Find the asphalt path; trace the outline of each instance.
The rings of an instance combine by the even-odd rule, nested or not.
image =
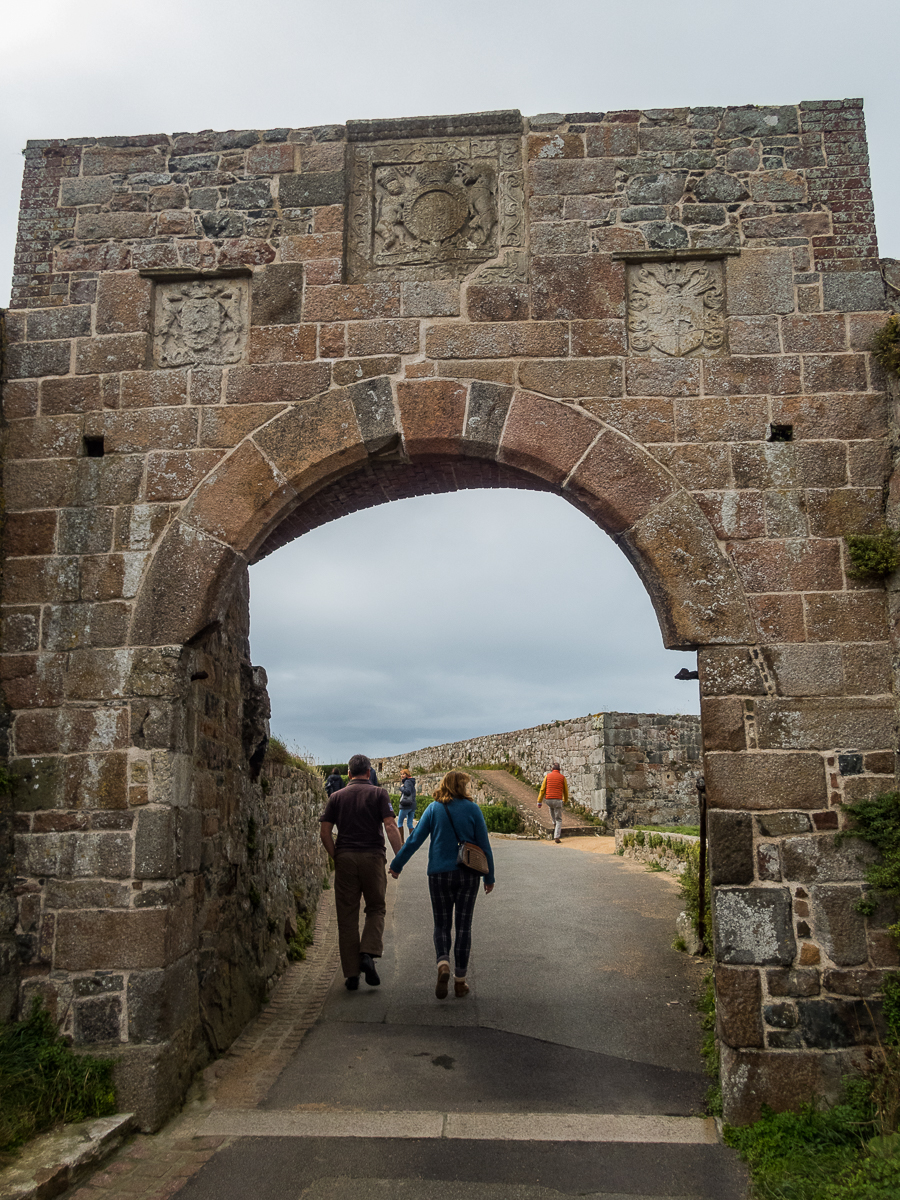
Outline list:
[[[746,1176],[732,1153],[719,1144],[702,1108],[707,1082],[699,1068],[700,1021],[694,1005],[704,967],[671,947],[680,900],[676,880],[609,853],[610,838],[570,838],[561,843],[492,837],[498,886],[476,902],[469,997],[437,1000],[425,849],[412,859],[397,882],[391,881],[381,986],[350,993],[336,977],[322,1013],[257,1109],[211,1116],[208,1132],[234,1137],[178,1194],[186,1199],[323,1200],[460,1197],[476,1200],[544,1200],[575,1195],[614,1200],[744,1200]]]

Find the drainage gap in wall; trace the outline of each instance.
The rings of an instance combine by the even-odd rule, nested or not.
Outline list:
[[[98,458],[105,456],[104,440],[104,436],[85,436],[83,439],[84,453],[86,457]]]
[[[782,442],[791,442],[793,439],[793,426],[789,424],[771,424],[767,427],[766,440],[771,443]]]

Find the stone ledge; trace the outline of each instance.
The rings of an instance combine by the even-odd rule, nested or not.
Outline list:
[[[523,131],[523,119],[519,110],[499,110],[486,112],[445,116],[419,116],[415,117],[348,121],[346,125],[347,142],[371,142],[387,140],[440,137],[481,136],[504,134],[520,135]]]
[[[13,1164],[0,1171],[0,1200],[48,1200],[70,1187],[90,1169],[96,1167],[118,1148],[135,1127],[134,1116],[129,1113],[72,1124],[41,1136],[25,1147]]]

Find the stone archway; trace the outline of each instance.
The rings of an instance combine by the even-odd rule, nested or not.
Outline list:
[[[520,485],[551,489],[575,504],[617,541],[636,567],[654,603],[667,647],[746,643],[754,639],[749,611],[738,576],[694,497],[648,451],[584,409],[535,394],[482,383],[433,382],[401,385],[395,410],[390,380],[384,377],[325,394],[284,411],[248,435],[191,494],[154,555],[138,596],[131,638],[134,645],[185,643],[214,618],[224,581],[263,551],[280,543],[278,531],[312,527],[303,518],[306,504],[328,485],[339,498],[347,495],[345,480],[369,465],[413,468],[412,494],[430,489],[426,471],[460,463],[463,486],[481,486],[482,473],[468,474],[470,464],[496,464]],[[358,489],[331,510],[351,511]]]
[[[121,1055],[123,1095],[149,1127],[163,1119],[196,1062],[234,1036],[274,970],[290,897],[275,877],[289,859],[311,887],[320,864],[272,836],[273,868],[257,853],[265,798],[253,770],[266,692],[247,655],[246,566],[284,539],[363,503],[480,481],[549,488],[579,507],[620,544],[650,592],[667,646],[698,648],[713,850],[718,995],[726,1116],[733,1121],[824,1093],[876,1036],[859,998],[877,1010],[880,976],[898,960],[886,929],[854,912],[862,867],[835,844],[844,802],[894,785],[894,695],[885,589],[850,577],[842,536],[881,527],[891,466],[884,381],[867,350],[886,308],[872,222],[844,223],[844,205],[870,202],[859,101],[791,106],[578,114],[525,121],[517,111],[300,129],[36,143],[28,148],[14,307],[7,314],[3,675],[16,806],[16,886],[4,888],[2,954],[16,941],[20,999],[39,992],[78,1042]],[[292,805],[290,788],[270,779],[267,804]]]

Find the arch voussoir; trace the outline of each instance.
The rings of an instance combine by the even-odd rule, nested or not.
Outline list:
[[[530,392],[517,392],[512,401],[497,455],[498,461],[524,470],[556,485],[561,485],[601,431],[601,427],[595,420],[567,405]]]

